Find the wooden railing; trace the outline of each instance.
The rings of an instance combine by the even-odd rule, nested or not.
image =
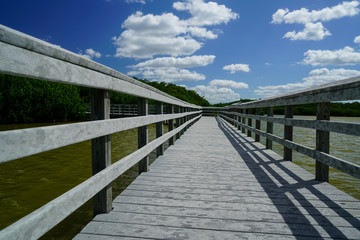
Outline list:
[[[330,120],[330,101],[337,101],[360,100],[360,77],[355,77],[297,92],[277,97],[270,98],[262,100],[228,106],[223,108],[220,112],[220,116],[235,125],[240,130],[248,136],[253,132],[255,135],[255,141],[260,141],[260,136],[266,137],[266,148],[272,149],[272,140],[284,146],[283,159],[292,161],[292,149],[316,160],[316,179],[322,181],[329,181],[329,166],[339,170],[356,178],[360,178],[360,166],[336,157],[329,154],[330,148],[330,132],[345,134],[356,136],[360,136],[360,123],[336,122]],[[307,147],[293,141],[293,126],[298,127],[316,129],[316,148],[314,149]],[[293,113],[294,105],[316,103],[317,109],[316,120],[295,119]],[[273,123],[284,124],[284,134],[283,138],[273,134]],[[281,106],[285,107],[285,113],[284,117],[274,117],[274,107]],[[266,131],[260,131],[261,121],[266,121]],[[261,110],[267,112],[266,116],[260,115]],[[255,124],[253,126],[253,120],[255,120]],[[216,108],[213,110],[220,110]]]
[[[21,164],[20,158],[65,146],[87,140],[92,139],[92,162],[93,176],[77,186],[11,225],[0,232],[0,239],[37,239],[48,231],[86,202],[93,197],[94,204],[94,214],[111,212],[112,206],[112,196],[111,183],[123,173],[135,164],[139,163],[139,172],[148,171],[149,165],[148,155],[157,148],[157,155],[163,154],[163,143],[168,140],[170,145],[192,124],[201,117],[201,107],[180,100],[118,72],[68,51],[0,25],[0,73],[82,86],[92,88],[91,117],[93,121],[78,123],[0,132],[0,163],[16,160]],[[111,165],[111,134],[138,127],[138,150]],[[114,119],[110,119],[110,106],[109,91],[113,91],[138,96],[137,117]],[[156,123],[156,133],[157,139],[148,144],[148,125]],[[156,100],[155,115],[148,115],[148,99]],[[169,121],[169,132],[163,135],[163,121]],[[162,114],[165,106],[168,114]]]

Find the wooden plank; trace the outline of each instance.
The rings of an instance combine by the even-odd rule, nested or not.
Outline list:
[[[239,132],[237,128],[220,119],[210,118],[202,118],[190,130],[151,165],[151,171],[143,173],[119,196],[113,202],[114,209],[112,213],[97,216],[77,237],[86,236],[90,239],[99,236],[108,236],[149,238],[198,239],[277,238],[295,239],[336,238],[356,239],[360,234],[360,202],[327,183],[314,180],[314,176],[289,161],[283,161],[281,157],[254,140]]]

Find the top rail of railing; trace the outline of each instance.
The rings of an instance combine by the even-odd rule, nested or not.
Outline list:
[[[358,100],[360,97],[360,76],[350,78],[326,84],[287,94],[279,96],[267,98],[260,100],[244,103],[237,103],[224,108],[230,109],[243,108],[254,108],[271,107],[291,105],[295,105],[311,103],[316,103],[337,101],[341,101]]]
[[[115,70],[49,43],[4,26],[0,24],[0,72],[5,74],[26,76],[27,77],[65,83],[99,89],[114,91],[176,105],[183,107],[187,107],[201,109],[201,107],[181,100],[167,94],[155,88],[145,84],[121,73]]]

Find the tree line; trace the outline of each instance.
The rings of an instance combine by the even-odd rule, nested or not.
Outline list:
[[[41,122],[72,121],[80,120],[85,118],[87,106],[90,104],[91,97],[91,93],[89,88],[59,83],[47,81],[31,79],[30,78],[0,74],[0,123],[18,123]],[[152,86],[173,96],[190,103],[203,106],[210,106],[209,102],[194,91],[171,83],[157,82],[151,82],[147,80],[134,78],[144,83]],[[137,104],[137,97],[116,92],[110,92],[110,101],[114,104]],[[148,102],[152,104],[153,100]]]
[[[72,121],[84,119],[87,107],[90,103],[91,95],[89,88],[53,82],[0,74],[0,123],[7,123],[45,122],[64,121]],[[170,95],[195,105],[221,107],[240,102],[248,102],[252,99],[243,99],[228,103],[220,103],[212,105],[203,97],[198,94],[193,90],[189,90],[184,87],[178,86],[172,83],[158,82],[152,82],[147,80],[135,78],[139,81],[154,87]],[[360,102],[353,102],[351,103],[331,103],[330,107],[332,116],[339,116],[360,117]],[[111,103],[118,104],[137,104],[137,97],[116,92],[110,92],[110,97]],[[316,115],[316,104],[305,104],[294,106],[294,115]],[[284,114],[284,107],[274,107],[274,114]],[[265,114],[265,109],[262,109],[262,114]],[[152,104],[153,100],[148,102]]]

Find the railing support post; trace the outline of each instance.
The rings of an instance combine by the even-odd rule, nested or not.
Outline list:
[[[316,130],[316,148],[317,150],[325,153],[329,153],[330,139],[330,134],[328,131]],[[328,182],[329,180],[329,166],[325,164],[318,161],[316,161],[316,180]],[[317,114],[316,119],[319,120],[330,120],[330,105],[329,101],[324,103],[318,103],[317,106]]]
[[[272,134],[273,134],[273,122],[267,122],[267,128],[266,132]],[[274,109],[273,107],[269,107],[268,109],[267,107],[267,116],[269,117],[273,117],[274,113]],[[268,149],[272,149],[272,142],[271,140],[267,138],[266,141],[266,148]]]
[[[248,118],[248,126],[251,127],[252,125],[252,120],[249,116]],[[247,109],[247,114],[252,114],[252,109]],[[250,137],[251,137],[251,132],[249,129],[247,132],[247,136]]]
[[[244,126],[246,123],[246,119],[244,115],[242,118],[242,133],[246,134],[245,133],[246,130]],[[241,110],[242,114],[246,114],[247,111],[244,109]]]
[[[92,139],[92,174],[94,175],[107,167],[111,165],[111,140],[110,135],[108,135]],[[91,120],[101,120],[110,118],[110,101],[109,92],[105,90],[96,89],[92,89],[91,94]],[[112,209],[112,185],[110,184],[103,189],[93,197],[93,212],[94,216],[98,214],[105,213],[109,213]]]
[[[163,134],[163,122],[161,121],[156,123],[156,138],[161,137]],[[158,114],[163,114],[163,104],[160,102],[156,102],[155,109],[155,113]],[[161,155],[163,155],[164,149],[164,147],[162,143],[157,149],[157,157]]]
[[[148,125],[144,125],[146,126],[138,127],[138,147],[139,149],[144,146],[148,143]],[[148,103],[147,99],[138,97],[138,115],[140,116],[144,116],[148,115]],[[143,172],[145,172],[149,171],[149,156],[146,156],[146,157],[139,161],[139,174]]]
[[[168,130],[169,132],[173,130],[174,128],[174,120],[172,119],[171,118],[168,122]],[[174,105],[170,104],[169,103],[167,113],[170,114],[174,113]],[[169,145],[173,145],[174,143],[174,137],[171,137],[169,140]]]
[[[284,126],[284,139],[287,140],[292,141],[293,139],[293,126],[285,125]],[[284,160],[287,160],[292,161],[292,149],[288,148],[284,146],[284,157],[283,155]],[[285,106],[285,118],[293,118],[293,106],[289,105],[287,106]]]
[[[238,116],[237,117],[238,124],[237,127],[240,132],[241,129],[241,118],[242,117]],[[241,109],[240,111],[239,109],[235,112],[240,113],[241,113]]]
[[[260,120],[256,120],[255,125],[257,126],[255,126],[257,130],[260,130],[261,124]],[[259,134],[255,134],[255,142],[260,142],[260,136]],[[259,116],[261,112],[260,111],[261,109],[260,108],[256,108],[256,115],[257,115]]]
[[[180,118],[176,118],[176,124],[175,122],[176,128],[180,126]],[[176,106],[176,113],[180,113],[180,106]],[[176,140],[180,138],[180,132],[176,134],[176,139],[175,137]]]

